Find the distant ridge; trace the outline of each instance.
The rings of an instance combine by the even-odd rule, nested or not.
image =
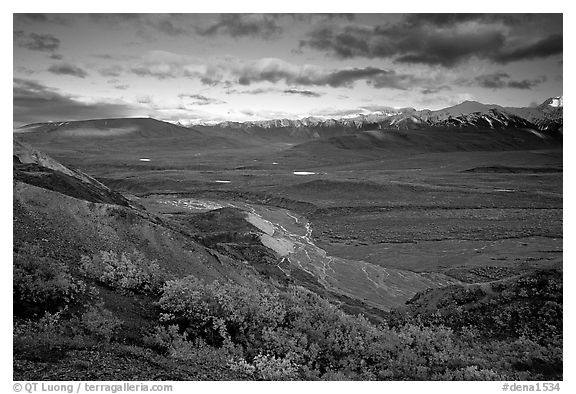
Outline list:
[[[301,119],[278,119],[257,121],[237,122],[228,121],[202,126],[209,127],[240,129],[252,129],[256,128],[265,129],[280,128],[289,129],[312,128],[316,129],[329,128],[403,130],[431,128],[452,129],[474,128],[479,129],[497,129],[526,128],[541,131],[562,131],[563,102],[562,97],[549,98],[537,107],[504,107],[494,104],[485,104],[475,101],[465,101],[457,105],[434,111],[409,108],[394,109],[390,107],[382,111],[350,117],[345,117],[333,119],[324,119],[316,117],[309,117]]]

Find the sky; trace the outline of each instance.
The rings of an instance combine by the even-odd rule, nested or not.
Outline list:
[[[350,116],[378,111],[385,107],[412,107],[418,109],[440,109],[468,100],[517,107],[537,105],[549,97],[563,95],[563,14],[13,14],[13,110],[15,126],[38,122],[124,117],[150,117],[185,124],[228,120],[241,121],[286,118]]]

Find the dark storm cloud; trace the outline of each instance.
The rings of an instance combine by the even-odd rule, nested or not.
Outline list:
[[[489,57],[503,46],[505,38],[501,32],[495,31],[474,31],[457,34],[453,31],[441,30],[429,30],[422,27],[416,27],[404,25],[395,25],[369,28],[349,26],[339,30],[329,26],[323,26],[312,31],[307,39],[300,42],[301,47],[308,47],[332,53],[338,57],[345,58],[359,57],[374,58],[394,58],[396,62],[405,63],[452,66],[472,56]]]
[[[457,37],[452,33],[439,32],[434,34],[427,34],[422,30],[420,35],[414,35],[411,41],[406,40],[399,48],[400,52],[406,50],[407,53],[401,55],[396,58],[396,62],[403,63],[434,65],[440,65],[448,67],[453,66],[470,57],[475,56],[481,58],[490,58],[494,52],[503,46],[505,39],[503,33],[490,31],[482,32],[476,32],[462,33]]]
[[[538,36],[538,29],[533,33],[526,27],[530,23],[537,23],[537,16],[480,14],[417,14],[406,16],[397,23],[389,23],[376,26],[323,24],[312,29],[300,43],[300,48],[307,47],[329,53],[340,58],[364,57],[369,58],[389,58],[399,63],[452,66],[474,57],[500,63],[547,57],[562,53],[562,37],[560,33],[544,38]],[[545,16],[552,19],[561,31],[562,14]],[[527,46],[510,49],[511,42],[534,41]],[[513,41],[510,31],[518,32]]]
[[[232,37],[253,36],[251,37],[269,38],[276,34],[280,33],[282,29],[278,23],[278,19],[275,15],[267,14],[220,14],[215,22],[206,27],[197,27],[196,32],[200,35],[206,36],[223,35],[227,35]]]
[[[118,117],[131,116],[135,110],[128,105],[122,104],[98,103],[90,104],[83,103],[78,101],[72,96],[60,93],[57,89],[51,88],[36,81],[24,79],[15,78],[13,88],[13,101],[14,121],[20,123],[28,123],[45,121],[93,119],[97,118]]]
[[[56,64],[49,67],[48,71],[54,74],[61,75],[67,75],[74,76],[80,78],[84,78],[88,76],[88,72],[78,66],[66,63],[62,63],[60,64]]]
[[[505,63],[522,60],[530,60],[539,58],[543,58],[555,55],[563,54],[563,38],[561,34],[554,34],[528,45],[523,46],[501,53],[493,59],[501,63]]]
[[[52,35],[48,34],[38,34],[34,33],[26,34],[23,30],[14,31],[14,42],[17,46],[31,50],[38,51],[47,51],[49,52],[54,51],[59,48],[60,44],[60,40]]]
[[[470,86],[477,86],[489,89],[502,89],[506,88],[521,89],[530,89],[546,81],[546,76],[540,76],[531,80],[526,79],[522,80],[512,80],[509,74],[504,72],[496,72],[494,73],[477,76],[473,81],[461,81],[460,84]]]
[[[220,104],[224,104],[225,102],[221,100],[204,96],[199,94],[179,94],[178,97],[186,100],[186,104],[191,105],[199,105]]]

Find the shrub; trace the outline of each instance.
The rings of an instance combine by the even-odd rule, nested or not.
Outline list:
[[[98,305],[96,306],[92,306],[82,314],[79,320],[79,326],[83,329],[86,334],[94,336],[99,340],[107,343],[113,340],[124,322],[113,315],[111,311],[104,309],[102,305]]]
[[[72,304],[80,302],[87,293],[87,286],[82,280],[74,278],[70,273],[67,265],[51,258],[41,255],[37,246],[31,246],[15,253],[13,263],[13,297],[15,314],[25,314],[30,307],[43,314],[44,310],[53,312]]]
[[[334,369],[362,372],[367,366],[381,363],[386,354],[382,352],[382,334],[364,318],[349,316],[316,295],[303,289],[295,288],[284,294],[262,286],[254,289],[229,283],[217,283],[206,284],[193,277],[167,282],[159,302],[164,313],[160,319],[166,324],[178,325],[179,331],[188,334],[190,339],[202,338],[210,345],[218,347],[240,346],[246,362],[267,378],[294,378],[297,365],[304,370],[324,372]],[[244,364],[236,362],[240,368]]]
[[[259,354],[254,359],[252,364],[255,372],[260,379],[277,381],[282,380],[294,380],[298,378],[298,366],[289,356],[282,358],[266,355]]]
[[[168,326],[157,326],[152,330],[144,335],[143,341],[144,345],[168,357],[181,361],[194,361],[202,364],[206,362],[213,363],[218,363],[221,365],[226,365],[230,359],[234,358],[234,354],[227,349],[217,349],[207,345],[203,340],[198,338],[194,341],[189,341],[187,333],[180,333],[176,325]]]
[[[46,312],[42,318],[35,320],[18,320],[14,321],[13,340],[14,352],[25,358],[34,360],[47,361],[57,360],[64,356],[67,351],[71,349],[81,349],[93,346],[98,342],[94,339],[83,335],[73,334],[73,329],[68,320],[63,319],[61,312],[54,313]]]
[[[92,257],[82,256],[80,268],[83,275],[120,290],[131,292],[150,293],[155,294],[159,292],[169,275],[159,267],[156,261],[148,261],[143,254],[135,250],[131,253],[123,253],[119,255],[113,251],[108,252],[102,251]]]
[[[426,380],[496,380],[558,379],[562,370],[562,339],[553,328],[545,328],[551,334],[544,343],[527,335],[514,339],[493,337],[484,331],[484,322],[478,318],[478,310],[463,319],[464,311],[447,304],[443,310],[450,309],[451,315],[436,313],[429,315],[410,316],[396,315],[393,328],[383,325],[376,326],[362,316],[350,316],[314,293],[299,287],[292,287],[283,292],[260,285],[248,287],[235,284],[214,282],[207,284],[193,277],[167,282],[158,303],[162,311],[160,322],[170,327],[159,330],[156,336],[158,343],[167,343],[166,349],[181,349],[180,354],[198,354],[196,343],[214,347],[230,356],[227,365],[236,371],[240,371],[260,379],[273,380],[291,379]],[[509,329],[516,319],[507,304],[496,298],[502,305],[494,317],[500,320],[501,327]],[[548,315],[541,314],[552,322],[557,320],[559,302],[547,301]],[[457,295],[466,303],[477,299],[476,292],[462,292]],[[451,326],[442,326],[443,318]],[[478,303],[480,309],[487,304]]]

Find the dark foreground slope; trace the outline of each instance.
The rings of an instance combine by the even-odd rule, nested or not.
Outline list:
[[[131,380],[180,379],[245,379],[249,377],[231,370],[216,360],[195,361],[186,366],[160,355],[149,354],[143,349],[133,348],[132,344],[142,342],[142,333],[154,326],[158,316],[155,300],[159,290],[166,280],[192,275],[207,281],[219,280],[246,283],[257,281],[252,272],[247,272],[243,265],[209,249],[156,216],[152,215],[82,172],[68,168],[28,146],[15,142],[13,175],[14,293],[15,332],[14,347],[14,380],[119,379]],[[116,343],[112,346],[107,344],[112,340]]]

